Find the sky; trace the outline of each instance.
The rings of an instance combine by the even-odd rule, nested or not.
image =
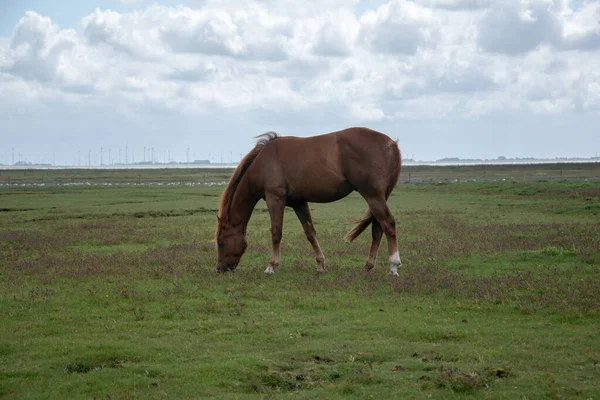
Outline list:
[[[152,147],[156,161],[185,161],[189,159],[210,159],[214,162],[237,160],[253,147],[255,135],[274,130],[282,135],[311,136],[355,126],[367,126],[396,138],[405,157],[433,161],[445,157],[475,158],[518,157],[592,157],[600,154],[600,1],[580,0],[303,0],[162,0],[82,0],[65,2],[0,0],[0,164],[20,160],[61,164],[107,163],[110,148],[112,162],[125,161],[126,145],[128,161],[148,159]]]

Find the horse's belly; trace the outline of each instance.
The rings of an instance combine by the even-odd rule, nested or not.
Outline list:
[[[309,185],[295,188],[289,188],[290,190],[288,197],[293,201],[303,201],[317,203],[327,203],[339,200],[349,195],[355,189],[348,181],[343,181],[336,185],[330,185],[323,187],[317,187]]]

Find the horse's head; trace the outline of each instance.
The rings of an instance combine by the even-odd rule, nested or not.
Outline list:
[[[223,221],[219,220],[217,226],[215,238],[218,254],[218,261],[215,269],[217,272],[234,271],[247,247],[247,240],[242,226],[234,227]]]

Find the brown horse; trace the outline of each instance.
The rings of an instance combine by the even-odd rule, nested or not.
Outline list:
[[[387,205],[387,200],[398,181],[401,169],[401,156],[397,143],[384,134],[365,128],[350,128],[344,130],[307,138],[291,137],[280,137],[272,131],[259,136],[256,146],[242,160],[234,172],[221,198],[215,235],[218,251],[217,271],[226,271],[235,269],[247,247],[246,232],[248,222],[255,206],[260,199],[265,199],[271,220],[272,256],[265,273],[273,273],[279,266],[284,208],[288,206],[293,208],[303,227],[307,238],[314,250],[319,272],[324,272],[324,259],[311,218],[308,202],[325,203],[336,201],[356,191],[364,197],[369,208],[366,214],[346,236],[347,240],[352,241],[372,224],[372,242],[365,268],[373,269],[383,232],[387,237],[391,275],[398,275],[397,269],[401,262],[397,246],[395,220]]]

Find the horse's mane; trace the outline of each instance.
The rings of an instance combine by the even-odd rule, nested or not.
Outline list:
[[[257,139],[255,147],[242,159],[234,171],[226,188],[222,194],[219,205],[217,228],[215,235],[215,240],[222,222],[227,222],[228,219],[232,201],[237,188],[242,178],[252,163],[267,143],[278,138],[279,136],[276,132],[270,131],[255,137]]]

